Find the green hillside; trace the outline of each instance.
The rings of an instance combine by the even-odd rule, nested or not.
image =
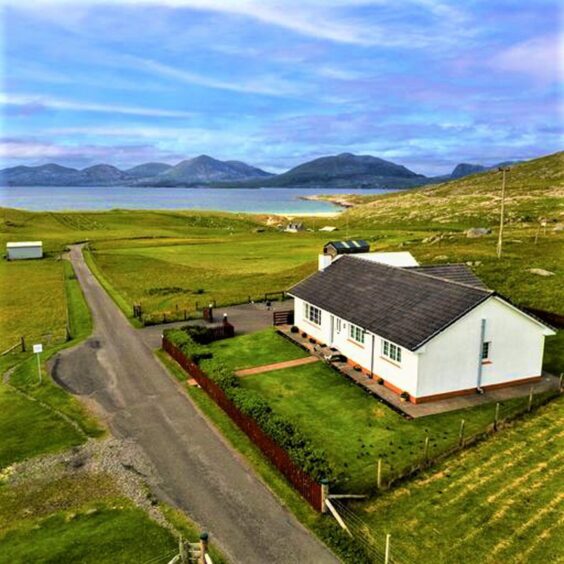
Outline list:
[[[444,225],[483,226],[495,225],[499,218],[499,208],[501,188],[501,174],[496,170],[461,178],[457,180],[413,190],[381,196],[353,196],[345,198],[356,206],[347,212],[351,224],[359,221],[382,224],[399,223]],[[546,219],[548,223],[556,223],[562,218],[564,198],[564,151],[555,154],[525,162],[512,167],[507,175],[506,197],[507,221],[512,224],[535,223]]]

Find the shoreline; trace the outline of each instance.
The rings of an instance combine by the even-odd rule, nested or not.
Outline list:
[[[318,195],[308,195],[300,196],[299,199],[309,201],[328,202],[346,209],[351,209],[349,208],[355,207],[356,204],[347,199],[348,196],[346,194],[330,195],[316,194]]]

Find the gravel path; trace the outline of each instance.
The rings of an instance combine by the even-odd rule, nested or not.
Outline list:
[[[72,392],[94,401],[104,412],[112,432],[119,438],[131,440],[141,449],[153,468],[148,480],[158,496],[182,509],[213,535],[214,539],[232,562],[248,564],[301,563],[321,564],[338,562],[334,555],[301,525],[290,512],[285,509],[239,456],[231,450],[157,360],[139,332],[131,326],[88,269],[78,246],[72,246],[71,259],[93,315],[95,327],[91,338],[76,348],[63,351],[57,356],[52,369],[55,380]]]

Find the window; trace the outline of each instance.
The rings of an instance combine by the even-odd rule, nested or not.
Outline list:
[[[342,328],[342,321],[340,318],[336,318],[336,332],[339,333],[341,332]]]
[[[490,357],[490,347],[491,343],[489,342],[483,342],[482,344],[481,359],[484,360],[488,360]]]
[[[398,363],[401,363],[401,348],[398,346],[388,341],[384,340],[382,342],[382,356],[390,359]]]
[[[305,319],[317,325],[321,325],[321,310],[318,308],[307,303],[305,303]]]
[[[363,344],[364,342],[365,334],[364,330],[359,327],[352,324],[349,324],[349,335],[351,339],[359,343]]]

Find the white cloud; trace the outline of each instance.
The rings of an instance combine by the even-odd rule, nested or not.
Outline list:
[[[500,70],[525,74],[540,82],[546,83],[564,79],[564,42],[557,36],[541,36],[514,45],[500,52],[492,59],[491,66]]]
[[[144,116],[151,117],[176,118],[188,118],[194,116],[193,112],[134,106],[86,102],[51,97],[20,94],[0,94],[0,104],[5,105],[25,106],[41,108],[42,107],[62,110],[107,113]]]
[[[239,92],[278,96],[294,95],[298,93],[298,88],[294,85],[277,77],[267,76],[260,76],[250,80],[227,81],[206,76],[186,70],[163,64],[153,60],[127,56],[129,57],[123,58],[129,60],[134,64],[136,69],[149,71],[187,83],[216,89]]]
[[[117,0],[111,4],[131,7],[152,6],[171,8],[184,8],[244,17],[269,25],[289,30],[304,36],[335,42],[365,46],[402,46],[414,48],[436,42],[442,35],[439,31],[439,27],[451,25],[461,25],[466,16],[459,10],[440,0],[405,0],[404,5],[417,5],[436,19],[437,27],[432,34],[404,23],[398,30],[388,21],[381,22],[350,16],[346,9],[358,7],[381,7],[385,9],[398,6],[387,0],[202,0]],[[65,22],[70,26],[83,24],[85,7],[96,5],[110,5],[107,0],[39,0],[25,5],[19,0],[0,0],[0,5],[10,5],[40,14],[37,9],[41,7],[54,7],[65,5],[78,9],[79,14]],[[53,19],[47,11],[44,16]],[[462,32],[459,27],[459,37]]]

